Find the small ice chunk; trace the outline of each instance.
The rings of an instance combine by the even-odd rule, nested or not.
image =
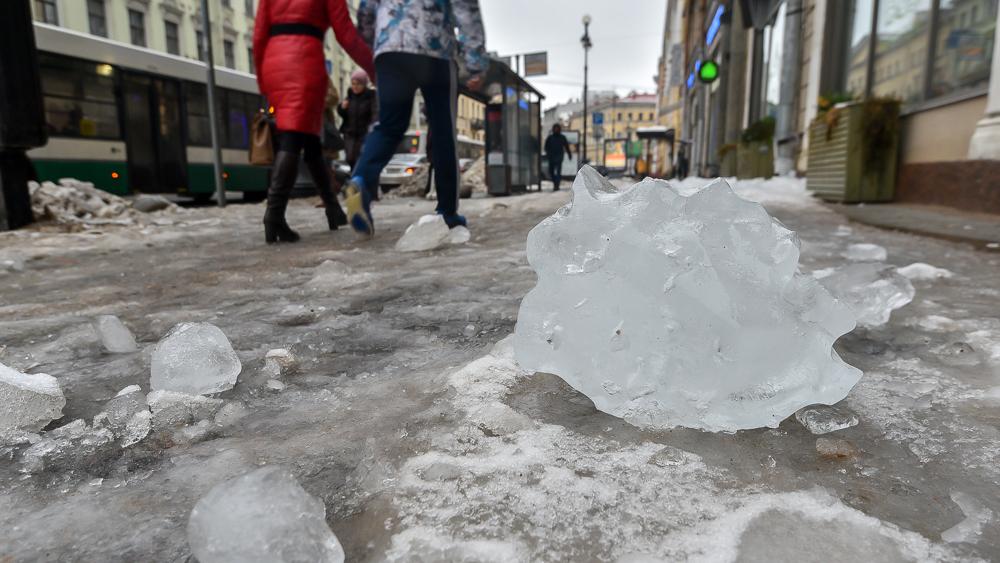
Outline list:
[[[815,447],[817,451],[822,457],[830,459],[840,460],[858,457],[859,451],[851,442],[841,439],[820,437],[816,440]]]
[[[24,260],[18,257],[4,256],[6,257],[0,257],[0,272],[20,272],[24,270]]]
[[[228,402],[220,408],[213,421],[221,427],[229,426],[240,420],[249,414],[249,410],[241,403],[237,402]]]
[[[911,282],[905,277],[899,274],[894,267],[879,263],[857,263],[839,268],[819,281],[827,290],[855,312],[859,325],[871,327],[883,325],[888,322],[892,311],[900,308],[911,302],[915,294],[915,290]]]
[[[834,299],[814,278],[799,272],[800,245],[795,234],[769,215],[762,205],[739,197],[724,179],[689,192],[661,180],[648,180],[619,189],[586,165],[575,178],[572,201],[536,226],[528,236],[527,257],[539,280],[523,300],[518,314],[514,340],[518,364],[527,371],[556,374],[592,400],[598,409],[641,427],[664,428],[684,426],[719,432],[776,425],[800,408],[815,403],[833,404],[844,398],[862,374],[842,361],[832,347],[835,340],[855,327],[854,312]]]
[[[944,541],[951,543],[959,542],[974,543],[981,537],[983,527],[993,519],[994,513],[976,497],[965,492],[951,492],[951,498],[961,509],[964,514],[965,518],[952,527],[942,532],[941,536]]]
[[[845,225],[839,225],[837,229],[833,234],[836,236],[844,237],[849,236],[853,234],[853,228],[849,226]]]
[[[878,262],[885,261],[887,257],[887,252],[885,248],[879,245],[867,243],[850,244],[847,249],[842,255],[849,260],[853,261],[870,262]]]
[[[287,387],[284,383],[276,379],[269,379],[266,383],[266,388],[272,391],[278,392],[282,391]]]
[[[152,354],[150,387],[154,390],[166,390],[197,394],[210,394],[232,389],[242,369],[241,364],[228,338],[218,327],[208,323],[183,323],[176,326],[156,344]]]
[[[116,315],[101,315],[92,320],[92,325],[106,350],[112,353],[129,353],[137,351],[138,347],[132,333]]]
[[[174,204],[164,197],[160,195],[146,194],[140,194],[133,200],[132,204],[133,208],[144,213],[150,213],[171,207]]]
[[[172,440],[177,444],[183,444],[188,445],[203,441],[209,438],[213,430],[212,423],[208,420],[201,420],[195,424],[183,427],[173,433]]]
[[[298,366],[298,362],[295,356],[287,349],[272,349],[267,352],[265,356],[264,373],[276,378],[284,377],[293,374]]]
[[[127,426],[135,414],[143,411],[148,412],[145,397],[138,386],[131,386],[124,389],[117,395],[105,404],[102,419],[111,430],[115,436],[120,437],[126,433]],[[98,426],[98,417],[95,417],[94,426]]]
[[[395,245],[396,250],[403,252],[414,252],[432,250],[449,243],[450,231],[443,217],[439,215],[424,215],[416,222],[410,225]]]
[[[799,410],[795,414],[795,418],[810,432],[815,435],[821,435],[855,426],[859,421],[855,414],[837,407],[825,405],[813,405]]]
[[[20,429],[32,431],[39,430],[51,421],[62,417],[62,409],[67,402],[56,378],[46,374],[26,374],[4,365],[0,363],[0,432]]]
[[[492,402],[470,413],[470,418],[487,436],[504,436],[516,433],[523,430],[531,430],[535,428],[535,423],[527,416],[516,411],[510,407],[500,402]]]
[[[463,244],[471,240],[471,233],[467,227],[459,225],[451,229],[450,230],[448,242],[451,244]]]
[[[478,332],[477,327],[473,324],[467,324],[463,329],[463,335],[469,338],[475,337]]]
[[[152,429],[152,413],[147,409],[143,409],[133,414],[126,424],[124,430],[121,435],[121,443],[122,447],[129,447],[136,444],[148,436]]]
[[[43,438],[24,451],[22,459],[24,473],[37,473],[47,470],[67,470],[79,468],[84,469],[100,466],[106,460],[115,455],[114,436],[108,428],[89,428],[81,418],[68,424],[46,433]]]
[[[159,429],[188,424],[194,421],[213,417],[223,404],[222,400],[202,396],[170,391],[158,390],[148,394],[146,400],[152,412],[152,425],[154,429]]]
[[[930,280],[946,278],[951,278],[954,274],[946,269],[936,267],[922,262],[918,262],[896,269],[899,273],[911,280]]]
[[[345,554],[337,538],[326,524],[326,509],[322,502],[305,491],[287,469],[277,466],[267,466],[220,484],[211,489],[195,506],[190,516],[187,529],[189,546],[200,563],[240,563],[248,561],[295,561],[323,563],[343,563]]]
[[[302,305],[294,304],[284,307],[277,315],[276,323],[283,326],[300,326],[312,324],[316,322],[318,318],[317,312],[312,308]]]

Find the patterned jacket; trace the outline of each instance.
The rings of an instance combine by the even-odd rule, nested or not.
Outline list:
[[[370,45],[375,56],[387,52],[403,52],[456,60],[470,74],[475,75],[487,71],[488,61],[485,49],[485,38],[478,0],[361,0],[357,13],[358,27],[362,38]]]

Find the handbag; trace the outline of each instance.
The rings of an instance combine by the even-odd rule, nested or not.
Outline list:
[[[274,160],[273,123],[269,115],[263,109],[255,115],[252,125],[249,153],[249,161],[251,165],[260,166],[271,166]]]

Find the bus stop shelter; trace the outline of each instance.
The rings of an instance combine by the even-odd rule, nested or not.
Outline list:
[[[641,147],[636,163],[636,175],[641,176],[647,176],[659,178],[667,178],[672,176],[673,169],[675,131],[662,126],[650,126],[637,129],[636,134]]]
[[[541,93],[504,63],[495,59],[491,59],[489,68],[485,74],[482,88],[478,92],[462,88],[461,93],[485,104],[485,129],[486,179],[488,191],[491,195],[509,195],[526,191],[534,186],[540,190],[541,182],[541,101],[545,98]]]

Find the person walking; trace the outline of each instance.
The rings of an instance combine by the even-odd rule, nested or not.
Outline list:
[[[350,56],[363,68],[373,69],[371,49],[362,40],[351,20],[345,0],[259,0],[253,35],[253,55],[260,91],[275,109],[277,136],[276,149],[264,218],[265,238],[267,243],[299,241],[299,235],[288,226],[285,215],[291,190],[294,185],[301,153],[325,205],[330,231],[346,223],[346,217],[332,188],[329,168],[323,157],[320,137],[325,102],[329,81],[326,72],[323,39],[327,28],[332,27],[339,43]]]
[[[419,89],[423,95],[429,130],[435,140],[431,156],[438,199],[437,211],[450,227],[466,225],[466,219],[458,213],[459,194],[458,187],[459,176],[455,129],[456,121],[458,77],[457,58],[461,56],[468,76],[465,81],[468,88],[478,90],[488,66],[478,0],[442,0],[414,2],[410,0],[361,0],[358,10],[358,28],[375,53],[375,75],[378,86],[378,122],[367,138],[352,177],[345,188],[347,209],[352,228],[371,237],[375,231],[371,213],[371,202],[377,190],[379,175],[394,153],[409,126],[415,93]]]
[[[554,186],[552,191],[560,191],[561,175],[564,151],[567,158],[573,158],[568,140],[561,132],[561,125],[557,123],[551,127],[551,132],[547,137],[544,144],[544,148],[548,162],[548,172]]]
[[[342,119],[340,130],[343,135],[346,147],[346,159],[352,170],[360,156],[364,141],[371,125],[375,120],[375,93],[369,86],[369,76],[364,70],[358,69],[351,74],[351,85],[347,96],[336,110]]]

